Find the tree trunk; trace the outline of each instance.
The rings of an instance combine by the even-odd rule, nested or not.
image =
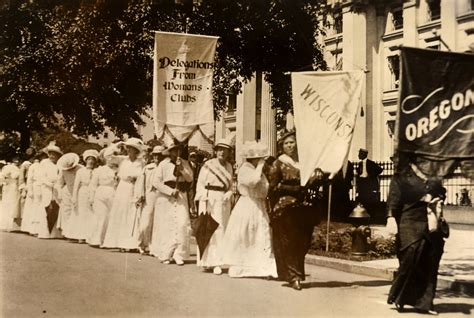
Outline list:
[[[20,134],[20,152],[23,154],[30,145],[31,133],[29,128],[27,127],[25,127],[21,129]]]

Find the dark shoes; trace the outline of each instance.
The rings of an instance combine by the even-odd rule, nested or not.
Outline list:
[[[300,290],[302,290],[302,286],[301,285],[300,280],[296,280],[292,282],[291,281],[290,285],[292,288],[299,291]]]

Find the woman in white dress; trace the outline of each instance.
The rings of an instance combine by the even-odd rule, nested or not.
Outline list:
[[[42,202],[42,184],[41,175],[42,177],[41,162],[42,160],[48,157],[48,155],[45,149],[41,150],[36,157],[37,162],[33,163],[34,168],[32,169],[30,174],[31,178],[31,188],[27,189],[32,192],[33,200],[32,215],[31,220],[32,218],[31,228],[29,232],[32,235],[38,235],[39,224],[43,209]]]
[[[59,170],[56,164],[60,156],[63,154],[60,148],[53,142],[48,145],[46,149],[48,156],[48,158],[42,160],[39,167],[39,181],[41,185],[41,205],[38,211],[38,219],[37,228],[38,238],[47,239],[61,238],[62,236],[60,231],[57,225],[57,221],[54,223],[50,231],[48,227],[47,214],[46,209],[53,201],[58,202],[58,191],[56,186],[58,181],[59,174]]]
[[[2,191],[2,200],[0,206],[0,229],[6,231],[15,231],[20,229],[19,223],[20,213],[20,192],[19,185],[20,171],[18,158],[15,158],[12,163],[4,166],[0,174],[0,184],[3,184]]]
[[[25,206],[27,199],[27,178],[29,169],[32,163],[30,160],[26,160],[19,166],[20,172],[19,182],[20,200],[20,213],[21,223],[23,223],[24,216],[25,210]],[[31,202],[29,204],[31,207]]]
[[[103,244],[104,239],[107,228],[110,211],[113,201],[115,192],[118,182],[118,168],[121,160],[114,156],[115,146],[110,146],[105,150],[103,155],[107,165],[101,166],[94,170],[90,184],[90,199],[92,203],[92,217],[91,232],[87,242],[91,246],[97,247]]]
[[[36,156],[34,160],[28,170],[25,187],[26,195],[24,209],[22,221],[21,226],[21,231],[26,233],[33,234],[33,228],[35,207],[34,194],[34,183],[35,171],[39,165],[39,161]]]
[[[58,180],[59,202],[60,207],[57,227],[62,230],[62,235],[71,240],[76,240],[74,233],[77,225],[77,209],[73,201],[73,194],[74,184],[78,171],[84,167],[79,164],[80,157],[75,153],[66,153],[58,160],[57,165],[60,171]]]
[[[139,250],[141,254],[149,254],[149,248],[152,242],[153,232],[154,212],[157,194],[156,188],[153,187],[153,181],[157,166],[164,158],[163,152],[165,147],[157,144],[152,151],[152,162],[145,166],[143,172],[137,180],[136,185],[135,193],[140,206],[141,212],[139,220]]]
[[[196,192],[195,201],[199,201],[199,215],[208,212],[219,225],[213,234],[202,256],[202,258],[198,247],[197,252],[197,265],[203,268],[204,271],[213,270],[214,274],[219,275],[222,273],[222,268],[223,263],[222,254],[223,250],[222,246],[231,208],[231,199],[233,195],[232,187],[233,181],[233,168],[229,161],[233,146],[230,140],[222,139],[216,143],[215,148],[216,157],[205,162],[200,171],[196,186]]]
[[[119,248],[121,252],[136,250],[138,249],[137,210],[136,203],[134,199],[134,190],[135,182],[142,172],[144,164],[142,159],[139,156],[144,146],[142,141],[137,138],[129,138],[124,144],[128,153],[128,157],[121,162],[118,174],[120,181],[117,187],[111,209],[109,221],[102,247],[107,248]]]
[[[150,249],[150,254],[157,257],[165,264],[170,264],[172,260],[178,265],[183,265],[185,259],[189,258],[189,249],[191,229],[190,224],[188,199],[187,194],[190,188],[193,178],[193,173],[188,161],[179,158],[179,147],[175,144],[170,144],[164,154],[170,156],[159,163],[156,170],[152,184],[157,191],[157,196],[155,206],[155,213],[153,235],[153,239]]]
[[[89,184],[91,180],[93,172],[96,166],[99,153],[93,149],[88,149],[83,154],[83,159],[86,164],[86,166],[78,170],[74,183],[72,195],[72,202],[75,208],[71,218],[70,238],[77,239],[79,243],[85,243],[91,232],[92,206],[90,200],[90,191]]]
[[[269,184],[267,179],[262,171],[265,164],[264,158],[269,155],[268,149],[265,145],[254,142],[246,142],[244,146],[243,155],[246,159],[240,168],[238,174],[238,188],[240,197],[231,214],[227,227],[224,240],[224,262],[229,268],[229,277],[277,277],[276,263],[273,255],[271,231],[267,209],[266,200]]]

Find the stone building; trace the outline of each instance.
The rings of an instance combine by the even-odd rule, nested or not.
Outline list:
[[[360,147],[368,148],[371,159],[382,161],[388,161],[393,152],[393,132],[398,94],[399,76],[399,49],[401,45],[446,51],[469,52],[474,51],[474,0],[327,0],[333,14],[328,17],[329,23],[325,37],[318,40],[325,45],[325,58],[331,70],[365,70],[366,76],[362,99],[362,106],[358,116],[349,159],[355,160]],[[252,81],[244,85],[242,93],[236,96],[229,97],[229,107],[216,124],[216,138],[224,137],[235,130],[237,137],[237,145],[247,140],[257,139],[269,143],[274,154],[276,150],[275,110],[271,109],[271,100],[268,84],[263,80],[261,74],[256,74]]]

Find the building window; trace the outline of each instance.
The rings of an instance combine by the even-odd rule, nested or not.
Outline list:
[[[430,21],[432,21],[436,20],[440,18],[441,11],[441,7],[440,5],[441,0],[427,0],[428,8],[428,10]]]
[[[333,24],[332,26],[335,33],[335,34],[339,34],[343,32],[343,21],[342,8],[339,6],[338,6],[333,9],[332,19],[333,17]]]
[[[398,30],[403,28],[403,8],[400,6],[393,8],[390,13],[392,25],[392,30]]]
[[[428,49],[439,50],[440,50],[440,45],[438,42],[438,44],[427,46]]]
[[[391,74],[391,89],[397,89],[399,86],[400,66],[399,59],[399,55],[388,56],[388,64]]]
[[[390,137],[391,138],[392,138],[395,132],[395,120],[387,120],[386,125],[387,123],[387,127],[388,133]]]
[[[227,110],[225,110],[229,113],[232,113],[236,111],[237,105],[237,96],[236,94],[232,94],[227,97]]]
[[[342,71],[343,69],[343,63],[342,54],[335,54],[334,57],[334,67],[331,69],[338,71]]]

